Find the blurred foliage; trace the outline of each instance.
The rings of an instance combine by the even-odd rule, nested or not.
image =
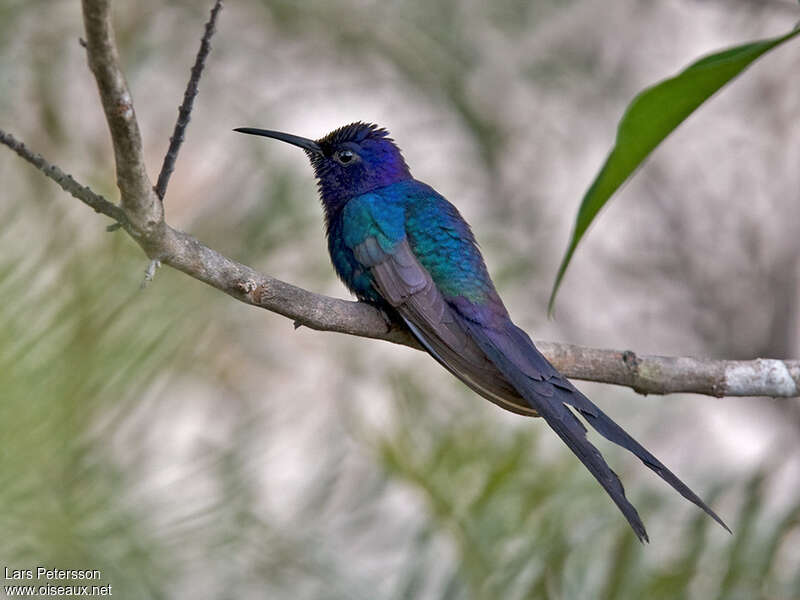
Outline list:
[[[400,16],[396,7],[376,3],[371,11],[361,11],[358,19],[342,18],[342,4],[324,2],[306,3],[266,0],[264,5],[274,18],[279,29],[285,33],[307,36],[312,32],[327,36],[337,50],[357,60],[365,61],[378,56],[387,61],[403,75],[407,82],[431,93],[441,94],[451,110],[460,117],[477,145],[486,167],[490,172],[497,167],[498,154],[502,147],[502,132],[499,122],[492,120],[493,113],[481,109],[479,96],[468,91],[470,79],[479,65],[479,39],[465,38],[463,22],[467,15],[457,0],[436,3],[410,2]],[[502,14],[501,2],[486,11]],[[440,26],[449,21],[449,28]],[[328,27],[333,22],[338,26]]]
[[[0,168],[4,189],[0,212],[0,565],[99,569],[121,598],[333,598],[375,600],[473,598],[654,598],[787,599],[800,598],[800,501],[781,478],[786,449],[734,482],[724,472],[686,477],[729,520],[732,538],[654,479],[641,479],[642,465],[602,444],[648,524],[653,542],[643,548],[594,481],[538,421],[505,417],[443,374],[434,376],[400,348],[292,329],[290,323],[236,303],[182,275],[162,269],[148,289],[139,289],[147,259],[123,233],[103,233],[104,222],[10,155],[2,154]],[[577,94],[576,106],[616,93],[627,72],[622,64],[607,81],[594,74],[602,53],[588,41],[560,39],[537,56],[509,59],[502,41],[513,47],[586,21],[594,31],[590,2],[380,2],[342,1],[230,3],[225,9],[186,145],[168,196],[170,219],[226,253],[318,289],[333,285],[309,176],[280,165],[267,146],[252,144],[228,158],[214,154],[224,111],[261,111],[268,101],[253,98],[253,79],[220,85],[243,58],[233,50],[253,38],[275,70],[305,91],[303,73],[326,56],[371,82],[385,72],[413,91],[409,113],[429,107],[457,117],[459,135],[476,149],[480,173],[463,187],[495,192],[481,228],[498,255],[501,286],[519,287],[539,270],[545,255],[535,234],[549,229],[535,189],[519,185],[503,158],[523,148],[491,73],[506,67],[515,81]],[[30,145],[79,172],[97,191],[115,197],[105,124],[85,107],[94,89],[75,38],[81,34],[76,2],[0,1],[0,126],[13,125]],[[118,4],[117,29],[146,139],[158,132],[164,145],[205,14],[197,3],[186,2]],[[545,152],[524,159],[550,169]],[[684,430],[661,426],[658,432],[679,439]],[[727,456],[707,456],[706,466],[727,464]],[[583,76],[577,83],[563,76],[574,68]],[[292,104],[282,89],[275,104]],[[653,8],[633,2],[639,16]]]
[[[6,564],[20,569],[38,565],[57,565],[61,568],[99,568],[105,580],[140,597],[165,597],[162,584],[170,562],[163,549],[142,524],[143,506],[133,506],[120,493],[136,475],[115,462],[107,450],[112,433],[141,400],[141,391],[182,359],[177,334],[189,324],[190,310],[182,320],[170,321],[178,306],[160,317],[154,307],[135,311],[136,299],[120,282],[115,268],[129,269],[135,265],[130,246],[124,252],[117,241],[75,250],[66,235],[54,236],[38,249],[26,243],[22,252],[14,228],[21,220],[5,215],[2,237],[3,257],[0,267],[0,418],[0,531],[0,551]],[[58,232],[57,222],[50,220],[51,229]]]

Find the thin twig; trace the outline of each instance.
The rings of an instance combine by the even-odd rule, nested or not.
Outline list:
[[[158,260],[151,260],[147,267],[145,271],[145,276],[140,285],[140,288],[143,289],[147,287],[153,280],[157,271],[161,266],[161,262]]]
[[[193,66],[191,70],[191,75],[184,95],[183,102],[179,108],[179,113],[169,147],[164,159],[155,189],[157,195],[163,201],[170,176],[172,174],[180,147],[184,140],[184,135],[190,119],[194,99],[198,92],[198,86],[206,60],[211,50],[210,40],[214,33],[217,16],[223,5],[222,0],[216,0],[211,10],[209,19],[205,26],[205,31]]]
[[[128,221],[122,209],[87,187],[80,184],[70,175],[64,172],[58,167],[50,163],[39,154],[33,152],[11,134],[0,129],[0,142],[13,150],[21,157],[41,171],[48,177],[54,181],[63,189],[95,210],[113,219],[124,228]]]

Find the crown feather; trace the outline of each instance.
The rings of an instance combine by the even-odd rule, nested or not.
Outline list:
[[[358,121],[341,127],[331,132],[316,142],[321,146],[334,146],[346,142],[352,142],[359,143],[368,138],[378,139],[383,138],[392,141],[387,130],[375,124],[362,122]]]

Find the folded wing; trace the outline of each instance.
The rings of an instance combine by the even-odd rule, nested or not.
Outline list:
[[[370,237],[352,250],[360,263],[370,268],[378,291],[397,311],[420,342],[436,360],[472,389],[491,401],[510,411],[523,415],[536,416],[536,412],[515,391],[457,321],[453,310],[443,297],[430,276],[413,254],[406,239],[397,244],[390,253],[384,252],[374,237]]]

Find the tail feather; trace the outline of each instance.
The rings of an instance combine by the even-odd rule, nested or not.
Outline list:
[[[576,390],[573,394],[564,393],[562,399],[579,411],[579,412],[595,430],[608,440],[628,450],[635,455],[647,466],[685,498],[693,503],[703,510],[720,525],[730,533],[732,532],[722,519],[670,470],[653,455],[633,438],[585,396]]]
[[[484,352],[525,399],[578,457],[607,492],[629,522],[641,542],[649,541],[648,535],[635,507],[626,498],[624,489],[618,477],[605,461],[601,454],[586,438],[586,429],[559,397],[562,394],[555,394],[549,397],[544,396],[535,390],[528,375],[524,372],[501,351],[495,345],[480,325],[464,319],[463,324]]]
[[[490,330],[461,316],[461,323],[480,347],[534,410],[538,412],[585,465],[604,488],[623,513],[641,541],[648,541],[647,534],[636,510],[626,498],[622,484],[598,451],[586,438],[586,430],[567,405],[574,407],[599,434],[631,452],[685,498],[697,505],[729,532],[731,531],[718,515],[662,463],[556,371],[539,352],[525,332],[509,322],[506,331],[501,332]]]
[[[706,504],[684,483],[660,461],[584,395],[550,365],[554,375],[558,377],[559,396],[561,400],[575,408],[595,430],[608,440],[631,452],[636,456],[647,466],[685,498],[699,507],[731,534],[731,531],[721,518]],[[535,355],[535,361],[538,365],[542,361],[547,362],[524,331],[512,324],[513,335],[517,340],[517,344],[526,347],[531,356]]]

